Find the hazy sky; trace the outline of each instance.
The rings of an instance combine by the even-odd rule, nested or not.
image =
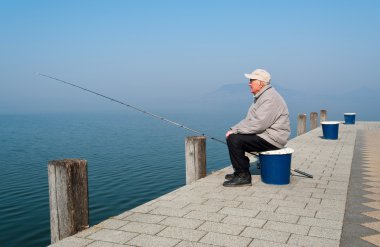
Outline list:
[[[52,75],[131,103],[156,109],[177,105],[213,91],[224,84],[245,82],[243,74],[258,68],[265,68],[272,74],[273,82],[286,88],[319,93],[330,91],[351,91],[364,85],[375,90],[380,90],[379,76],[380,60],[380,0],[340,1],[222,1],[218,0],[164,1],[126,1],[38,1],[0,0],[0,113],[92,110],[113,108],[102,100],[36,75],[36,72]]]

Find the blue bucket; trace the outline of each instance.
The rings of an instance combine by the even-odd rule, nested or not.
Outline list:
[[[344,113],[345,124],[355,124],[355,121],[356,113]]]
[[[267,184],[281,185],[290,184],[291,158],[292,154],[294,150],[290,148],[285,148],[279,150],[269,151],[260,153],[259,158],[261,174],[261,181]]]
[[[339,126],[339,122],[335,121],[323,121],[325,122],[321,122],[323,133],[323,134],[324,139],[334,139],[332,140],[338,139]]]

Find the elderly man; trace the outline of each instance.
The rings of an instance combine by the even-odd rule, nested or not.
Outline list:
[[[288,108],[284,100],[278,92],[270,85],[271,77],[269,73],[262,69],[256,69],[251,73],[244,76],[249,79],[249,85],[251,93],[255,95],[254,103],[251,105],[245,118],[231,128],[226,134],[227,143],[231,162],[234,169],[234,173],[225,175],[226,181],[222,185],[227,187],[244,186],[251,186],[251,175],[249,169],[249,158],[245,156],[245,152],[259,152],[279,149],[285,146],[290,135],[290,125]]]

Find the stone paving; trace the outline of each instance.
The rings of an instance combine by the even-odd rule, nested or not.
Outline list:
[[[341,241],[341,246],[358,246],[363,247],[376,246],[380,246],[380,140],[380,124],[374,123],[368,123],[365,125],[359,125],[355,146],[354,155],[351,168],[351,173],[346,205],[346,210]]]
[[[217,246],[260,246],[284,247],[289,246],[340,246],[349,181],[357,131],[367,125],[366,121],[352,125],[339,125],[339,140],[326,140],[322,138],[321,127],[291,140],[287,146],[295,149],[292,159],[292,167],[305,171],[314,175],[313,179],[295,175],[291,177],[291,184],[281,186],[263,184],[259,175],[253,175],[253,187],[226,188],[221,185],[224,180],[224,174],[233,172],[230,166],[213,173],[204,178],[107,220],[73,236],[65,239],[51,246],[89,247],[102,246],[142,246],[146,247],[171,246],[181,247],[186,246],[202,247]]]

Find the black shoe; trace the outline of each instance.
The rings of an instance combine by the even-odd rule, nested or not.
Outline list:
[[[233,187],[246,186],[250,186],[252,185],[251,178],[251,174],[239,174],[232,179],[224,182],[223,185],[225,187]]]
[[[231,180],[238,176],[238,174],[239,173],[235,172],[231,174],[226,174],[225,177],[226,180]]]

